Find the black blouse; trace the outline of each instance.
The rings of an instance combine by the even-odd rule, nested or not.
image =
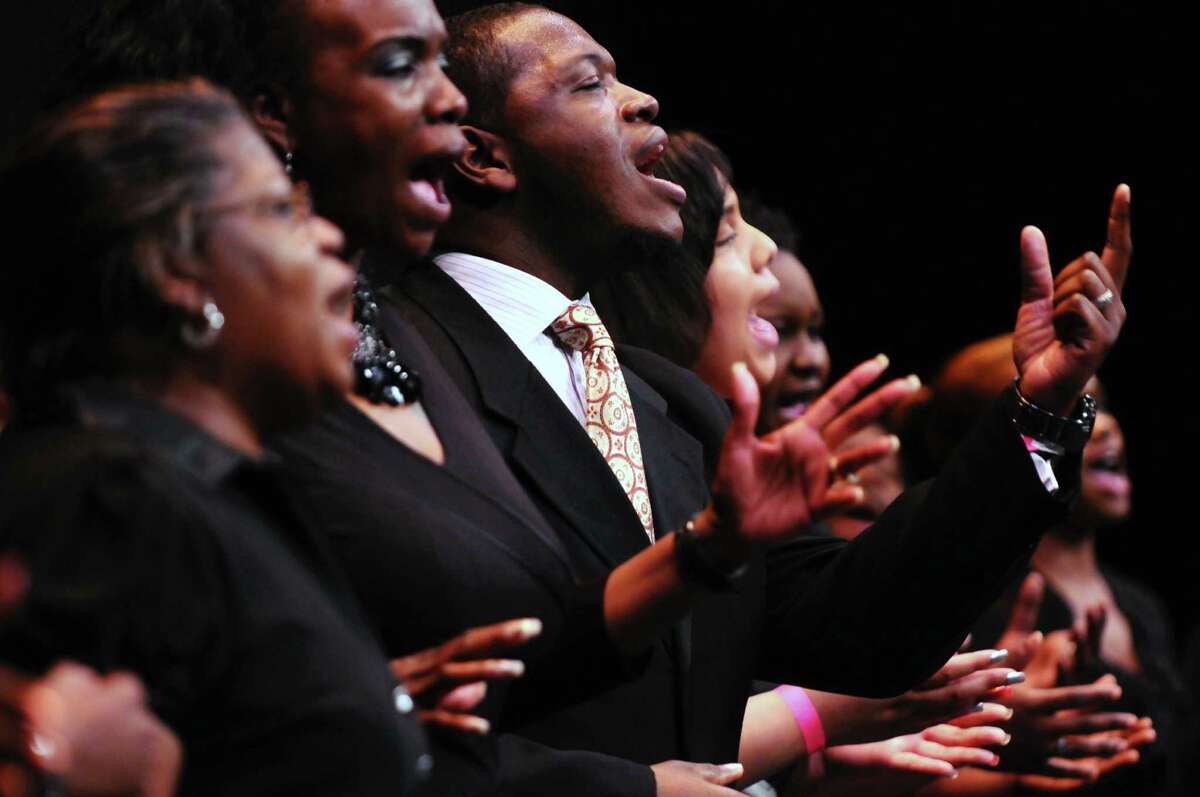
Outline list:
[[[519,485],[472,410],[417,333],[389,304],[381,301],[380,322],[404,365],[422,374],[422,404],[444,447],[446,464],[440,466],[407,448],[349,402],[339,402],[314,426],[274,444],[287,469],[289,487],[332,543],[366,612],[381,633],[388,655],[398,656],[438,644],[470,627],[521,617],[539,617],[545,626],[540,638],[511,654],[527,662],[526,675],[512,684],[492,684],[481,711],[499,732],[593,694],[637,673],[638,663],[623,658],[608,636],[603,617],[603,583],[577,585],[560,542]],[[496,740],[446,736],[433,730],[435,766],[430,794],[490,793],[500,776]]]
[[[93,386],[75,392],[55,420],[10,427],[0,437],[0,546],[21,556],[31,571],[32,587],[19,613],[0,632],[0,657],[36,672],[67,656],[104,671],[127,668],[146,682],[154,711],[180,735],[186,753],[180,795],[397,795],[410,793],[430,764],[416,719],[398,712],[400,694],[384,657],[320,539],[308,532],[279,487],[277,465],[244,457],[156,403],[121,388]]]

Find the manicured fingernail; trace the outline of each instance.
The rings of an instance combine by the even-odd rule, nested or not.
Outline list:
[[[540,635],[543,629],[543,624],[539,619],[533,618],[522,619],[517,625],[513,636],[522,641],[528,640]]]
[[[899,451],[901,445],[901,441],[899,437],[895,435],[889,435],[888,439],[893,452]]]
[[[721,770],[722,775],[736,775],[739,777],[745,772],[742,764],[738,763],[732,763],[720,765],[719,769]]]
[[[951,771],[951,772],[947,777],[952,780],[959,778],[959,771],[956,769]]]
[[[1012,737],[1010,734],[1005,733],[1002,740],[999,743],[1000,746],[1006,746],[1011,743]]]
[[[887,355],[881,353],[875,357],[875,361],[881,368],[885,369],[890,365],[890,361]]]
[[[980,702],[971,707],[966,713],[969,714],[978,713],[984,711],[986,707],[984,703]]]
[[[999,764],[1000,758],[998,755],[993,754],[989,762],[989,766],[995,766]]]
[[[53,740],[39,733],[34,732],[31,736],[28,743],[30,752],[34,757],[42,759],[49,759],[54,756],[57,746]]]
[[[744,362],[738,361],[733,364],[732,369],[735,376],[739,378],[749,374],[748,367]]]
[[[989,653],[989,663],[995,664],[1006,660],[1009,654],[1006,649],[1001,649],[997,650],[994,650]]]
[[[521,677],[525,671],[525,665],[523,661],[517,660],[501,660],[496,663],[496,669],[502,674],[514,677]]]
[[[1005,716],[1005,720],[1007,720],[1011,719],[1014,715],[1014,709],[1010,708],[1008,708]]]
[[[837,456],[831,456],[829,460],[829,469],[831,474],[837,474],[838,467],[839,461]]]
[[[1017,685],[1025,682],[1026,678],[1025,674],[1022,672],[1012,672],[1007,675],[1005,679],[1005,685],[1010,686]]]
[[[465,717],[463,720],[464,730],[481,735],[487,735],[490,731],[490,723],[485,719],[477,717]]]
[[[912,374],[907,377],[906,381],[912,390],[918,390],[921,386],[921,380],[916,374]]]
[[[855,486],[851,488],[851,499],[854,504],[862,504],[865,500],[865,492],[861,487]]]

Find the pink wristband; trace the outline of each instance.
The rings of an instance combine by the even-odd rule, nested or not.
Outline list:
[[[806,692],[800,687],[788,685],[781,685],[774,690],[785,700],[804,738],[807,754],[811,756],[825,749],[826,745],[826,736],[819,716]]]

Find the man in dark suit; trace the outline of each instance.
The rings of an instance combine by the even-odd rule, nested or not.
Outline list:
[[[555,332],[565,316],[589,304],[585,293],[595,278],[680,235],[681,189],[650,174],[666,140],[654,125],[657,101],[617,81],[611,57],[571,20],[537,7],[499,6],[449,20],[451,77],[469,97],[468,148],[454,174],[455,215],[442,241],[452,252],[400,276],[390,295],[423,334],[480,415],[509,465],[559,534],[581,579],[599,576],[714,504],[743,523],[755,504],[731,496],[772,492],[727,444],[719,460],[729,416],[723,405],[695,376],[646,351],[616,347],[636,426],[652,517],[639,512],[637,500],[594,433],[586,351]],[[734,761],[751,676],[873,696],[900,693],[936,670],[960,643],[971,622],[999,593],[1046,528],[1059,519],[1079,477],[1077,457],[1057,456],[1054,475],[1038,474],[1011,410],[999,403],[936,480],[907,493],[855,543],[807,538],[751,558],[735,589],[720,590],[720,578],[706,578],[713,591],[697,603],[689,622],[659,640],[643,677],[586,703],[515,724],[520,734],[556,747],[597,751],[648,764],[671,759]],[[1105,259],[1088,260],[1055,286],[1040,232],[1023,233],[1023,298],[1016,351],[1023,395],[1058,416],[1070,416],[1085,383],[1114,342],[1124,316],[1118,291],[1127,260],[1127,196],[1118,191]],[[739,418],[757,409],[751,387],[737,401]],[[1072,316],[1062,334],[1055,333],[1054,314]],[[656,767],[660,795],[673,775]],[[1096,282],[1114,289],[1107,297],[1091,289]],[[644,793],[645,780],[630,784],[628,793]]]

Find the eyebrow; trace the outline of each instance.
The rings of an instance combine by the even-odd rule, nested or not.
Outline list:
[[[581,55],[567,63],[564,67],[564,71],[574,68],[584,62],[590,63],[601,70],[606,68],[615,72],[616,67],[614,59],[609,55],[598,52],[592,52]]]

